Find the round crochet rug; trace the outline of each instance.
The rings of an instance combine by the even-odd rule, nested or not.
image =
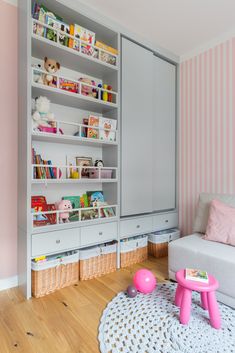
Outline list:
[[[174,297],[176,288],[176,284],[171,283],[167,284],[159,284],[153,293],[146,295],[140,293],[134,298],[128,298],[125,292],[119,293],[108,305],[104,311],[100,322],[99,331],[99,340],[101,353],[195,353],[235,353],[235,311],[229,307],[219,303],[219,307],[222,320],[222,328],[219,330],[214,329],[210,326],[208,312],[203,310],[200,306],[200,294],[193,292],[191,316],[189,324],[185,326],[179,323],[179,309],[174,304]]]

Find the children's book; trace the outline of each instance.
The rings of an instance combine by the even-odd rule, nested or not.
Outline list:
[[[205,271],[204,271],[197,269],[192,269],[186,268],[185,273],[185,278],[186,280],[190,280],[200,282],[207,283],[209,282],[208,273]]]
[[[31,205],[32,213],[47,211],[48,209],[46,198],[43,196],[32,196],[31,199]],[[50,224],[50,222],[46,214],[41,214],[39,215],[35,215],[33,218],[33,222],[34,226],[40,226]]]
[[[74,36],[82,41],[88,43],[86,44],[94,45],[95,43],[95,33],[83,27],[76,24],[74,24]]]
[[[91,126],[97,127],[97,129],[89,127],[88,126],[87,133],[87,137],[89,138],[98,139],[99,137],[99,128],[98,130],[99,124],[99,117],[92,115],[90,115],[88,119],[88,125]]]
[[[116,130],[117,122],[117,120],[100,117],[99,120],[99,127],[102,128],[99,132],[99,138],[102,140],[111,141],[115,141],[116,139],[116,135],[115,131],[109,131],[112,130]]]
[[[106,208],[101,209],[103,210],[103,212],[104,216],[108,218],[110,217],[114,217],[115,215],[115,213],[112,207],[108,207]]]
[[[53,214],[47,214],[47,217],[50,223],[50,224],[54,224],[58,223],[56,221],[56,213],[51,213]],[[56,208],[55,204],[47,204],[47,210],[50,211],[55,211],[56,209]]]
[[[99,203],[106,201],[104,199],[103,191],[87,191],[88,201],[90,207],[97,207]]]
[[[70,30],[69,25],[50,16],[46,15],[46,18],[45,23],[50,26],[58,30],[65,32],[66,33],[59,33],[59,40],[60,44],[65,45],[63,46],[68,46],[69,42],[69,37],[65,35],[70,33]],[[46,38],[55,42],[57,41],[57,31],[54,30],[50,28],[46,28],[45,32],[45,36]]]

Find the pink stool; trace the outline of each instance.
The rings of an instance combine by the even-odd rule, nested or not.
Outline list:
[[[220,315],[216,298],[215,292],[219,285],[217,280],[213,276],[209,275],[209,283],[204,283],[185,279],[185,270],[179,270],[176,274],[176,279],[178,284],[175,296],[175,303],[180,309],[180,320],[181,324],[188,324],[190,317],[192,290],[200,292],[201,296],[201,301],[203,309],[209,311],[210,320],[211,326],[218,330],[221,326],[221,322]]]

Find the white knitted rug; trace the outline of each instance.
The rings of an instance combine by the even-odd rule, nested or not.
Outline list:
[[[235,353],[235,310],[232,309],[222,304],[219,304],[220,312],[222,320],[222,329],[216,330],[211,327],[208,318],[208,312],[203,310],[200,306],[200,295],[197,293],[193,293],[193,298],[190,322],[186,326],[179,324],[179,309],[174,304],[174,298],[176,285],[172,283],[168,284],[159,284],[153,293],[146,295],[140,293],[134,298],[128,298],[124,291],[119,293],[108,305],[104,311],[100,323],[98,340],[99,338],[101,353],[193,353]]]

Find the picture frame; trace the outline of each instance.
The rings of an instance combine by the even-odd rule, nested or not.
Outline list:
[[[82,157],[78,157],[74,158],[76,159],[76,166],[82,167],[85,166],[89,166],[87,167],[93,166],[92,158],[90,157],[86,157],[80,156]],[[82,168],[81,171],[81,178],[89,178],[89,168]]]

